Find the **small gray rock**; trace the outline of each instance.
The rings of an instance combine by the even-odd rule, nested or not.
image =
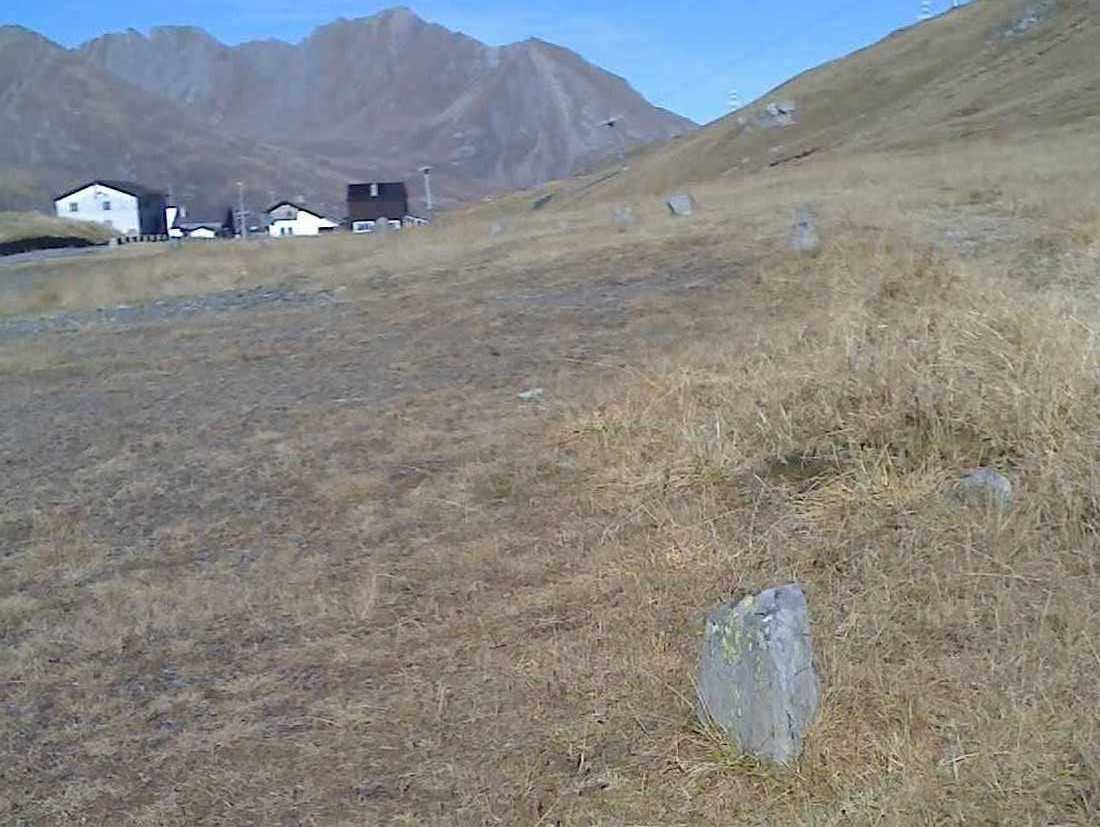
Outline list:
[[[697,681],[697,713],[701,721],[718,726],[741,751],[781,764],[791,763],[800,755],[804,734],[815,718],[820,704],[820,683],[814,667],[807,604],[801,586],[791,583],[736,602],[729,601],[711,612],[707,618]]]
[[[541,401],[544,396],[544,388],[535,388],[530,390],[522,392],[517,395],[520,400],[527,402]]]
[[[682,193],[670,196],[665,202],[673,216],[687,217],[693,215],[696,207],[694,198],[689,194]]]
[[[491,224],[489,232],[491,238],[495,238],[501,235],[505,230],[505,225],[501,221],[496,221]]]
[[[779,128],[795,125],[797,109],[794,103],[790,102],[782,103],[771,103],[767,105],[762,113],[757,116],[758,123],[767,128]]]
[[[790,248],[795,252],[803,254],[819,252],[821,246],[820,237],[818,232],[816,219],[813,212],[807,207],[800,207],[795,213],[790,243]]]
[[[628,206],[619,206],[614,211],[614,220],[617,225],[621,227],[625,227],[635,224],[635,218],[632,208]]]
[[[1013,486],[1008,478],[996,471],[989,468],[979,468],[965,475],[958,483],[957,492],[962,501],[973,504],[992,504],[1002,509],[1007,509],[1011,507],[1013,502]]]

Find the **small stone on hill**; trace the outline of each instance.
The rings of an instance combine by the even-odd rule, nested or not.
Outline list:
[[[694,198],[689,194],[685,194],[681,193],[670,196],[665,202],[673,216],[678,216],[685,217],[693,215],[696,206]]]
[[[757,120],[761,126],[772,128],[788,127],[795,124],[797,109],[794,103],[785,102],[783,103],[769,103],[761,114],[757,116]]]
[[[628,206],[621,206],[614,210],[614,222],[621,227],[629,226],[635,223],[635,218],[632,208]]]
[[[735,605],[731,600],[711,612],[707,618],[697,684],[697,714],[704,723],[718,726],[740,750],[764,759],[788,765],[801,753],[802,739],[817,714],[820,700],[820,683],[814,667],[807,604],[800,585],[790,584],[747,597]]]
[[[542,400],[544,396],[544,389],[540,388],[535,388],[518,394],[519,399],[526,402],[533,402]]]
[[[958,483],[958,493],[963,502],[986,504],[992,504],[1002,509],[1009,509],[1013,502],[1013,487],[1010,481],[1003,475],[998,472],[988,468],[979,468],[965,475]]]
[[[821,244],[814,213],[807,207],[800,207],[795,213],[790,245],[793,251],[799,253],[814,253],[820,249]]]

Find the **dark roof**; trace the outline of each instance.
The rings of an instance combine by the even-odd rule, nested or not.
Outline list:
[[[317,211],[288,200],[277,202],[277,203],[265,210],[265,213],[270,213],[282,206],[291,206],[300,211],[306,212],[320,218],[327,218],[323,214]]]
[[[376,198],[385,199],[398,199],[407,197],[407,190],[404,182],[375,182],[379,190],[377,196],[371,196],[372,183],[349,184],[347,190],[347,198],[349,202],[365,200]]]
[[[166,197],[164,193],[133,182],[111,179],[95,179],[79,186],[66,191],[56,196],[54,200],[60,200],[93,185],[99,185],[129,194],[139,198],[150,197]]]
[[[174,226],[179,229],[184,230],[193,230],[201,228],[206,228],[214,230],[219,230],[223,229],[227,226],[224,220],[213,220],[209,221],[197,221],[177,222]]]

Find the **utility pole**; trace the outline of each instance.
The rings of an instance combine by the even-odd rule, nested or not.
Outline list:
[[[244,182],[237,182],[238,192],[238,209],[239,237],[244,238],[248,238],[248,230],[244,202]]]
[[[627,168],[626,163],[626,155],[625,140],[620,129],[615,129],[621,119],[612,117],[602,123],[602,125],[608,128],[616,137],[613,139],[616,143],[620,162],[624,170]]]
[[[932,0],[921,0],[920,4],[919,19],[921,22],[929,19],[933,16],[932,5]]]
[[[431,186],[431,178],[432,166],[423,166],[420,170],[424,178],[424,182],[427,216],[429,223],[434,217],[433,209],[434,207]]]
[[[735,90],[731,90],[728,95],[727,104],[730,111],[735,112],[741,108],[741,101],[739,93]]]

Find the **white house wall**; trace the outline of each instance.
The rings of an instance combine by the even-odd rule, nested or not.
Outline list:
[[[179,208],[175,206],[167,206],[165,211],[166,227],[170,238],[180,238],[184,237],[183,231],[179,228],[173,226],[179,216]]]
[[[140,235],[140,219],[138,198],[129,194],[100,185],[92,185],[56,201],[55,205],[58,217],[79,220],[97,222],[107,224],[123,235]],[[72,208],[72,204],[76,204],[76,212]],[[108,204],[110,209],[104,209]]]
[[[272,222],[269,228],[269,232],[272,237],[299,236],[317,236],[324,229],[334,229],[339,225],[332,221],[299,209],[294,219],[279,219]]]

